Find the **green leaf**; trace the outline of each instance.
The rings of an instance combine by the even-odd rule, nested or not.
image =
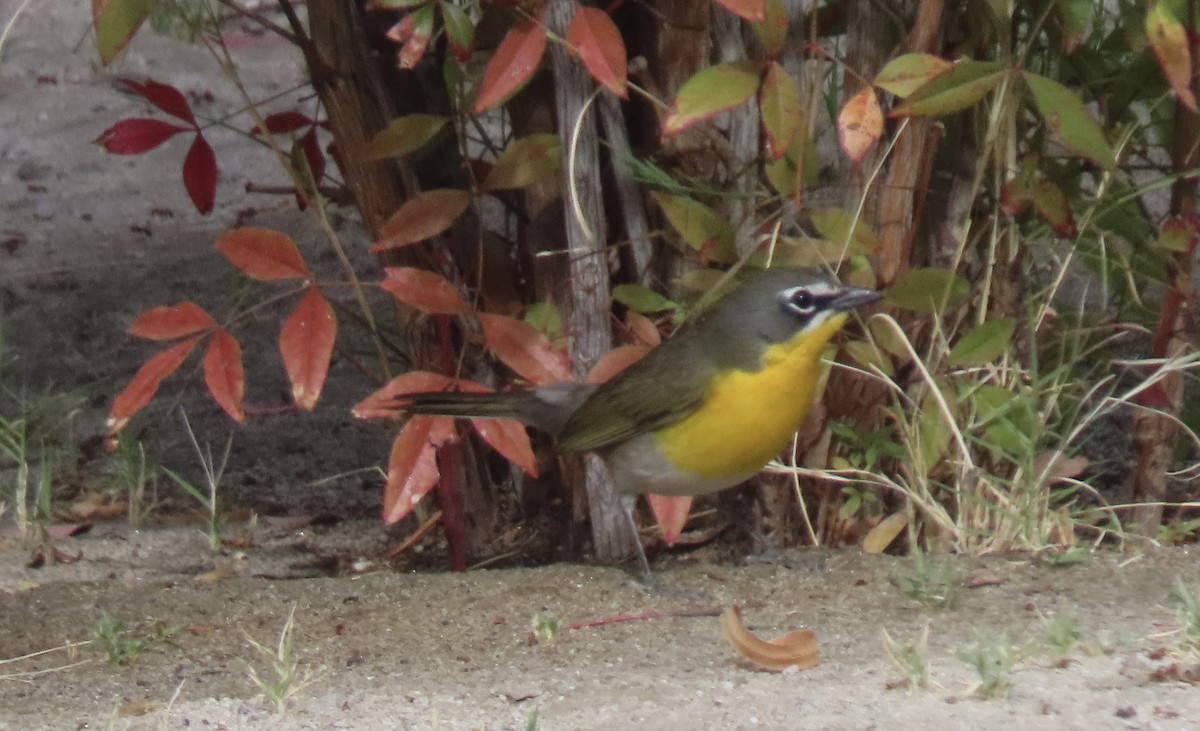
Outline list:
[[[971,393],[970,398],[976,409],[978,423],[983,429],[985,437],[990,441],[989,447],[999,450],[1012,457],[1020,458],[1030,454],[1033,448],[1034,416],[1027,397],[996,385],[984,384]]]
[[[1094,0],[1057,0],[1056,9],[1062,28],[1065,50],[1069,53],[1073,53],[1092,28],[1092,19]]]
[[[891,113],[892,117],[915,116],[937,116],[955,113],[969,108],[1002,83],[1009,73],[1008,69],[1001,63],[964,60],[954,65],[951,69],[936,77],[913,92],[903,104]]]
[[[534,302],[527,307],[523,318],[526,323],[532,326],[550,340],[555,341],[563,337],[565,332],[561,312],[555,304],[550,302]]]
[[[158,0],[108,0],[94,15],[94,29],[98,54],[103,65],[107,65],[113,61],[127,45],[154,8]],[[94,8],[100,3],[95,3]]]
[[[947,307],[963,299],[969,292],[969,283],[962,277],[949,270],[925,268],[910,270],[906,276],[890,288],[885,295],[885,301],[893,306],[922,314],[939,314]]]
[[[719,263],[732,263],[737,261],[738,257],[736,250],[736,235],[730,224],[716,212],[704,205],[688,197],[672,195],[652,191],[651,196],[661,209],[672,226],[690,246],[710,259]]]
[[[489,191],[522,188],[537,182],[562,169],[562,156],[560,139],[556,134],[546,133],[527,136],[510,144],[501,154],[483,183],[482,190]]]
[[[951,429],[947,424],[937,399],[932,391],[927,391],[920,403],[917,427],[919,438],[919,447],[924,469],[928,470],[938,463],[948,450],[952,435]],[[935,381],[935,386],[945,400],[953,418],[957,418],[958,402],[952,390],[944,387]]]
[[[1036,108],[1050,130],[1069,148],[1108,169],[1114,169],[1116,162],[1114,154],[1100,127],[1092,118],[1080,98],[1068,88],[1048,78],[1024,70],[1022,75],[1033,95]]]
[[[865,340],[851,340],[843,343],[842,348],[850,358],[869,372],[873,366],[890,379],[894,374],[894,368],[890,357],[875,344]]]
[[[617,286],[613,289],[612,296],[614,300],[637,312],[644,314],[649,314],[667,311],[681,312],[682,308],[678,303],[644,286],[635,284],[623,284]]]
[[[907,97],[924,85],[953,68],[953,63],[935,55],[922,53],[909,53],[896,58],[886,64],[876,76],[873,84],[901,98]]]
[[[767,0],[765,10],[765,19],[751,24],[752,30],[756,36],[765,56],[773,59],[778,57],[784,49],[789,25],[787,12],[781,0]]]
[[[670,112],[663,123],[664,134],[668,136],[676,134],[696,123],[713,117],[743,103],[753,96],[759,84],[760,69],[758,64],[748,61],[738,61],[706,67],[691,77],[680,89]]]
[[[1194,251],[1200,229],[1200,222],[1195,217],[1187,216],[1175,216],[1162,223],[1156,242],[1156,246],[1164,250],[1179,253]]]
[[[797,137],[788,147],[786,155],[778,160],[767,160],[764,166],[765,175],[772,186],[780,195],[793,196],[800,186],[812,186],[817,183],[820,172],[820,158],[815,139],[805,135],[805,125],[801,124],[797,131]],[[801,153],[803,153],[803,174],[798,176],[797,169],[800,164]]]
[[[802,110],[798,91],[794,82],[787,72],[777,63],[772,62],[768,67],[759,90],[759,100],[762,124],[768,144],[768,153],[772,159],[779,159],[786,154],[802,124]]]
[[[813,226],[822,237],[841,246],[849,244],[849,254],[872,254],[878,251],[881,243],[877,235],[869,225],[861,219],[856,222],[851,214],[840,208],[818,208],[809,211],[809,217]]]
[[[440,116],[424,114],[411,114],[394,119],[382,130],[375,135],[366,146],[365,155],[367,160],[381,160],[409,154],[422,147],[435,137],[446,125],[448,118]]]
[[[968,367],[981,366],[992,362],[1005,353],[1012,340],[1016,324],[1016,319],[1005,317],[983,323],[962,337],[949,352],[948,360],[952,367]]]
[[[447,38],[451,51],[460,62],[466,63],[469,59],[474,46],[475,36],[475,26],[462,8],[443,0],[439,5]]]

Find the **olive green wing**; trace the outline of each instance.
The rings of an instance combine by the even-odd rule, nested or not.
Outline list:
[[[592,393],[568,419],[559,435],[558,446],[563,451],[595,451],[657,429],[680,419],[700,408],[717,369],[704,354],[688,344],[687,340],[672,339],[663,344]]]

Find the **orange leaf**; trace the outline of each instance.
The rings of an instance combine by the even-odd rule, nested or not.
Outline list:
[[[385,523],[392,524],[404,518],[421,498],[436,484],[440,474],[437,467],[435,448],[454,435],[453,421],[446,417],[417,416],[407,422],[394,441],[388,464],[388,473],[383,504],[383,518]]]
[[[536,461],[525,426],[516,420],[506,419],[471,419],[472,424],[481,437],[493,448],[511,462],[515,464],[532,477],[537,477],[538,473]]]
[[[627,61],[625,45],[619,31],[607,13],[598,8],[580,6],[566,32],[566,41],[576,49],[585,67],[594,79],[622,99],[627,98]]]
[[[452,378],[428,371],[412,371],[396,377],[358,403],[351,411],[356,418],[384,418],[396,415],[399,410],[391,403],[399,396],[411,393],[444,391],[449,390],[459,382]]]
[[[606,382],[635,362],[642,358],[651,351],[650,347],[643,345],[624,345],[613,349],[598,360],[587,375],[585,382],[589,384],[600,384]]]
[[[546,45],[546,37],[540,17],[536,20],[510,30],[494,53],[482,79],[473,112],[479,114],[507,100],[531,78],[541,59]]]
[[[203,336],[195,336],[153,356],[144,363],[124,390],[114,399],[107,422],[110,432],[116,432],[123,428],[130,418],[144,407],[154,395],[164,379],[178,369],[194,346],[201,340]]]
[[[844,106],[838,118],[838,135],[840,146],[848,158],[854,162],[861,162],[879,140],[883,131],[883,115],[874,88],[868,85],[855,94]]]
[[[763,22],[766,18],[766,0],[716,0],[716,2],[734,14],[750,22]]]
[[[665,496],[646,494],[647,500],[668,546],[674,545],[686,524],[693,499],[691,496]]]
[[[645,315],[630,308],[625,315],[626,324],[634,336],[643,344],[653,347],[659,345],[662,341],[662,335],[653,321]]]
[[[443,277],[435,273],[411,267],[387,267],[386,272],[386,279],[379,285],[398,300],[426,313],[437,314],[464,314],[470,309],[454,285]]]
[[[128,334],[144,339],[155,340],[168,340],[182,337],[218,327],[218,323],[201,308],[193,303],[187,301],[171,306],[158,306],[138,316],[127,330]]]
[[[733,649],[743,657],[763,669],[780,672],[792,667],[803,669],[814,667],[819,664],[819,652],[815,633],[808,629],[795,630],[767,641],[758,638],[744,626],[739,607],[733,606],[724,612],[720,619],[722,633]]]
[[[232,265],[253,279],[268,281],[301,278],[311,278],[311,274],[294,241],[285,234],[271,229],[254,227],[244,227],[225,231],[217,239],[216,248]]]
[[[481,312],[478,316],[481,323],[486,347],[499,359],[519,375],[534,384],[545,384],[570,380],[570,369],[565,350],[557,348],[541,333],[527,323],[508,317]]]
[[[1147,13],[1145,24],[1145,33],[1163,74],[1181,102],[1194,112],[1198,109],[1195,96],[1191,88],[1193,59],[1191,58],[1188,35],[1180,21],[1174,17],[1166,2],[1157,2]]]
[[[300,408],[311,411],[319,398],[328,370],[337,330],[336,318],[329,304],[315,286],[310,285],[307,292],[282,327],[279,340],[280,349],[293,391],[293,398]]]
[[[422,241],[446,230],[465,211],[471,200],[471,193],[457,189],[438,189],[422,193],[406,201],[382,226],[380,232],[381,240],[370,247],[372,252],[403,246]]]
[[[240,423],[246,419],[243,407],[244,388],[245,382],[241,348],[237,340],[224,329],[218,329],[210,342],[204,358],[204,371],[206,384],[213,398],[230,417]]]

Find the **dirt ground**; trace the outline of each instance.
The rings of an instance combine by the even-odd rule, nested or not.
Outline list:
[[[96,522],[89,532],[54,540],[63,561],[35,568],[11,531],[0,530],[0,729],[420,729],[781,728],[830,729],[1200,729],[1200,655],[1186,651],[1170,595],[1177,582],[1200,585],[1200,559],[1193,548],[1091,555],[1059,568],[1021,557],[938,559],[923,573],[909,559],[812,550],[735,563],[710,548],[670,555],[655,566],[666,589],[650,593],[620,569],[580,565],[447,573],[405,572],[379,557],[398,540],[376,518],[389,436],[384,428],[351,420],[347,409],[372,386],[347,366],[336,366],[329,392],[315,415],[258,417],[235,431],[226,498],[265,515],[239,549],[212,553],[199,526],[155,522],[137,532],[118,519]],[[109,400],[153,349],[121,334],[134,315],[154,305],[191,297],[219,314],[234,295],[226,264],[211,250],[215,234],[239,220],[283,229],[295,237],[316,266],[331,264],[311,226],[286,197],[247,198],[244,184],[282,182],[272,161],[241,137],[215,129],[210,136],[222,166],[217,209],[210,218],[194,214],[177,170],[185,141],[138,157],[111,157],[89,142],[119,118],[149,115],[146,105],[113,89],[114,77],[150,75],[185,89],[205,116],[216,117],[240,106],[205,51],[144,33],[113,69],[99,69],[89,40],[87,3],[47,0],[29,4],[0,53],[0,316],[4,344],[0,386],[8,397],[61,405],[75,447],[101,431]],[[199,479],[176,408],[184,404],[200,439],[219,448],[232,427],[200,393],[198,374],[185,371],[168,383],[140,435],[156,461]],[[716,612],[740,604],[749,628],[765,638],[805,626],[817,633],[822,663],[809,670],[769,674],[741,663],[722,638]],[[301,69],[289,47],[244,35],[237,50],[255,95],[281,94],[277,110],[304,100]],[[278,324],[264,317],[260,337],[247,334],[248,401],[267,406],[286,402],[286,387],[269,334]],[[271,678],[271,659],[250,641],[273,648],[293,608],[296,678],[307,680],[278,714],[249,675]],[[124,665],[110,665],[93,638],[105,615],[123,624],[123,649],[146,646]],[[911,689],[890,658],[883,632],[930,667],[927,687]],[[948,608],[932,608],[909,595],[944,592],[943,577],[958,601]],[[340,228],[371,271],[361,236],[347,220]],[[9,19],[19,2],[0,0],[0,18]],[[12,472],[0,472],[7,498]]]

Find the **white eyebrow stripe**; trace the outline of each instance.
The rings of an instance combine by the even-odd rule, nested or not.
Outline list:
[[[809,284],[790,287],[780,293],[785,297],[789,297],[794,293],[800,290],[806,290],[815,297],[820,298],[840,293],[844,288],[824,281],[815,281]]]

